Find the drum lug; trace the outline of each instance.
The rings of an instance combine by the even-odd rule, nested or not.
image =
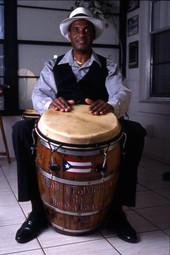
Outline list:
[[[124,158],[126,154],[126,150],[125,146],[127,141],[127,135],[128,134],[124,133],[124,140],[122,146],[122,152],[123,158]]]
[[[98,165],[96,168],[96,172],[104,172],[105,171],[105,167],[102,166],[104,165]]]
[[[106,171],[106,164],[107,156],[107,152],[109,148],[109,145],[106,150],[106,151],[100,149],[100,151],[103,155],[104,156],[103,163],[102,165],[97,166],[96,171],[96,172],[100,172],[102,176],[102,178],[104,178]]]
[[[101,165],[98,165],[96,168],[96,172],[100,172],[102,177],[103,178],[104,178],[106,171],[106,170],[105,166]]]
[[[52,163],[51,161],[49,164],[50,172],[53,173],[51,172],[56,172],[60,171],[60,165]]]
[[[37,148],[35,145],[33,146],[31,146],[30,150],[31,148],[31,152],[32,156]]]
[[[35,126],[32,131],[32,136],[33,144],[30,149],[31,149],[31,150],[32,156],[37,148],[37,142],[35,130]]]

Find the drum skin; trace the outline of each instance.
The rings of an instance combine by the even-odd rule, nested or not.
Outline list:
[[[107,130],[105,139],[103,138],[105,130],[101,130],[101,138],[97,129],[95,138],[95,130],[87,132],[86,130],[85,135],[88,140],[84,139],[82,133],[78,131],[77,139],[75,130],[72,138],[69,130],[68,141],[65,130],[61,138],[60,128],[62,129],[63,122],[61,128],[57,112],[55,112],[56,123],[56,127],[51,128],[46,122],[42,129],[41,117],[37,126],[36,130],[38,137],[36,159],[37,170],[39,191],[50,223],[57,232],[69,235],[81,235],[89,233],[93,231],[102,224],[107,215],[110,206],[113,200],[119,174],[120,162],[120,141],[122,132],[115,116],[110,118],[109,127],[103,127]],[[77,111],[82,114],[81,110],[86,108],[89,115],[87,106],[74,106],[73,111]],[[96,123],[98,118],[101,126],[101,116],[90,116],[96,118]],[[71,125],[66,116],[65,126]],[[116,120],[113,124],[113,128],[109,131],[110,127],[110,122]],[[79,143],[80,135],[85,142]],[[61,140],[54,140],[54,133],[56,138],[58,136]],[[49,132],[44,131],[45,129],[54,130]],[[70,143],[70,139],[73,139],[74,143]],[[60,134],[57,136],[57,129]],[[63,117],[67,115],[62,113]],[[76,128],[80,130],[80,126]],[[48,115],[48,110],[45,114]]]
[[[36,110],[30,109],[25,109],[23,113],[22,114],[21,118],[24,119],[29,119],[33,118],[37,119],[41,116],[39,114]]]

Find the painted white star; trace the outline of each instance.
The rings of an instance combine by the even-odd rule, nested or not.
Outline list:
[[[68,163],[66,164],[65,165],[66,170],[67,169],[71,168],[70,167]]]

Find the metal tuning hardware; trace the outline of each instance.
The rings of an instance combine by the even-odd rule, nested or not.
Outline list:
[[[103,153],[104,157],[103,164],[98,166],[97,166],[96,170],[97,172],[101,172],[102,178],[104,178],[106,171],[106,167],[107,153],[109,149],[109,145],[105,150],[106,151],[102,150],[99,146],[99,149],[102,155]]]
[[[123,157],[125,157],[126,151],[125,145],[126,145],[127,138],[127,134],[125,132],[124,134],[124,139],[122,147],[122,153]]]
[[[52,163],[51,161],[49,164],[50,171],[51,173],[60,171],[60,165]]]
[[[35,130],[35,126],[32,131],[32,137],[33,143],[30,149],[31,149],[32,155],[33,155],[37,147],[36,146],[36,141]]]
[[[52,147],[50,143],[49,141],[48,143],[51,150],[51,161],[49,162],[49,166],[50,172],[53,178],[53,173],[56,172],[58,172],[60,169],[60,165],[55,163],[54,162],[54,153],[55,151]]]

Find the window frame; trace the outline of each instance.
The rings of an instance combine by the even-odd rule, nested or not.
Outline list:
[[[151,64],[153,60],[152,57],[153,57],[151,36],[153,33],[152,31],[151,33],[152,15],[152,2],[148,1],[144,3],[144,7],[142,13],[141,11],[142,20],[145,20],[145,23],[141,24],[140,25],[140,37],[141,45],[145,45],[142,47],[140,47],[140,77],[139,75],[140,81],[139,98],[141,103],[151,103],[168,104],[170,103],[170,97],[151,96],[151,92],[152,80],[153,79],[152,74],[152,68]],[[159,107],[163,109],[162,110],[160,109],[161,114],[163,111],[164,107]],[[158,112],[160,111],[157,108]],[[151,110],[154,111],[156,110]]]

